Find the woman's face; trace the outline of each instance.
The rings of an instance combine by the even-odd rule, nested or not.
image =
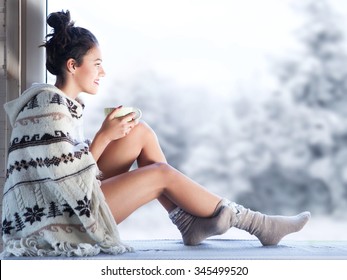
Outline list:
[[[99,86],[99,82],[100,78],[105,76],[104,70],[102,66],[102,57],[101,52],[98,46],[96,46],[89,50],[87,54],[83,57],[83,61],[81,65],[75,67],[74,80],[80,92],[83,92],[91,94],[96,94],[98,90]]]

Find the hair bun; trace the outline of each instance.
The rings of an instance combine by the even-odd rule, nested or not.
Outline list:
[[[68,27],[71,26],[71,28],[74,24],[75,23],[71,21],[70,13],[68,10],[65,12],[63,11],[59,12],[51,13],[48,18],[47,20],[47,24],[53,28],[56,33],[62,30],[64,30]]]

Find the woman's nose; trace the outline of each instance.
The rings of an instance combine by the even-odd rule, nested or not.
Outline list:
[[[100,67],[99,72],[99,76],[104,77],[106,74],[103,67]]]

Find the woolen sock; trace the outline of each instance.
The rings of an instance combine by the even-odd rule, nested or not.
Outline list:
[[[263,214],[259,212],[255,212],[242,206],[230,201],[224,200],[224,205],[228,207],[233,214],[231,224],[235,227],[246,231],[256,236],[259,240],[264,246],[277,245],[283,237],[289,234],[300,231],[303,228],[310,218],[310,212],[303,212],[297,215],[293,216],[282,216],[276,215],[272,216]]]
[[[231,226],[231,216],[232,214],[228,208],[224,206],[220,202],[217,206],[215,211],[211,218],[203,218],[194,216],[188,213],[182,209],[178,207],[169,213],[170,218],[180,231],[182,236],[183,242],[186,245],[191,245],[191,246],[200,244],[202,241],[211,236],[218,235],[225,233]]]

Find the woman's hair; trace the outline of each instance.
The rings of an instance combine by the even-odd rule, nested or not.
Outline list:
[[[50,14],[47,19],[47,24],[55,30],[46,36],[46,42],[42,46],[46,48],[46,69],[52,74],[57,76],[63,82],[65,81],[66,73],[66,61],[72,57],[76,62],[76,66],[80,66],[83,62],[83,58],[89,50],[99,44],[95,36],[87,29],[80,27],[75,27],[73,21],[71,21],[70,12],[68,11],[55,12]]]

